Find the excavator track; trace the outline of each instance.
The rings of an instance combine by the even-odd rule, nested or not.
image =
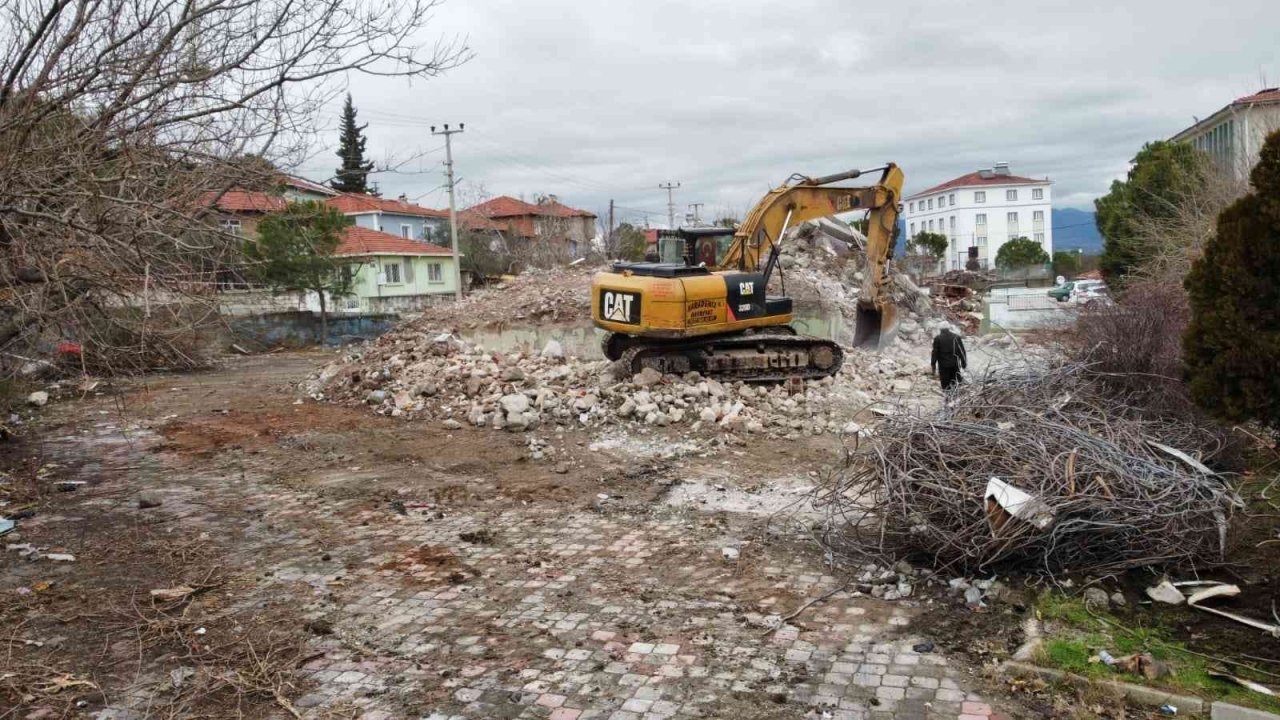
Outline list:
[[[746,382],[780,382],[792,379],[817,379],[836,374],[843,363],[844,353],[839,345],[830,340],[778,331],[730,335],[688,340],[637,344],[622,351],[618,362],[635,374],[649,367],[665,373],[681,374],[692,371],[720,380],[740,380]]]

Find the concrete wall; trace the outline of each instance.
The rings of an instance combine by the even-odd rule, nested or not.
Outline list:
[[[284,312],[263,314],[230,319],[231,340],[253,351],[278,347],[302,347],[316,344],[320,328],[320,317],[318,313],[306,312]],[[326,345],[340,345],[355,341],[375,338],[388,330],[398,322],[399,317],[393,314],[361,314],[357,315],[332,315],[328,316]]]
[[[984,316],[981,332],[1021,331],[1057,327],[1075,322],[1077,306],[1067,303],[1060,303],[1048,296],[1045,288],[997,288],[991,290],[984,299]]]

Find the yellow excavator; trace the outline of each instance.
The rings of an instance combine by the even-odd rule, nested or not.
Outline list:
[[[649,367],[670,374],[696,371],[712,377],[753,382],[769,382],[834,375],[843,363],[843,349],[832,340],[800,335],[788,324],[794,319],[791,298],[767,296],[766,288],[778,265],[780,245],[787,230],[803,222],[840,213],[863,211],[867,213],[866,269],[860,292],[854,335],[854,346],[877,346],[892,339],[897,314],[885,290],[886,266],[892,251],[893,230],[898,218],[903,172],[891,162],[883,167],[849,171],[816,178],[795,175],[762,198],[734,233],[732,242],[714,267],[691,253],[684,262],[616,262],[610,271],[595,274],[592,285],[593,323],[608,332],[602,342],[605,357],[622,363],[635,374]],[[880,171],[878,183],[863,187],[841,187],[834,184]],[[697,230],[680,231],[695,237]]]

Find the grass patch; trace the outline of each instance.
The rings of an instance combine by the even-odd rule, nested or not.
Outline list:
[[[1104,678],[1169,689],[1213,700],[1219,700],[1280,713],[1280,698],[1266,696],[1209,676],[1209,671],[1217,668],[1213,661],[1190,653],[1183,643],[1170,639],[1167,629],[1156,627],[1121,628],[1118,621],[1102,613],[1091,613],[1080,599],[1045,592],[1038,597],[1035,606],[1042,619],[1059,622],[1055,637],[1045,638],[1037,658],[1039,664],[1095,679]],[[1090,663],[1088,659],[1104,649],[1116,657],[1147,651],[1156,659],[1169,665],[1172,675],[1153,681],[1139,675],[1119,672],[1100,662]],[[1235,675],[1272,686],[1277,684],[1275,678],[1254,675],[1242,670]]]

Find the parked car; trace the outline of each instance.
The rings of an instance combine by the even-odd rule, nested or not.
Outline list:
[[[1085,304],[1091,301],[1103,299],[1110,300],[1108,289],[1104,281],[1098,280],[1083,280],[1075,282],[1070,297],[1071,302],[1078,304]]]
[[[1075,286],[1075,282],[1065,282],[1047,291],[1047,295],[1059,302],[1066,302],[1070,297]]]

